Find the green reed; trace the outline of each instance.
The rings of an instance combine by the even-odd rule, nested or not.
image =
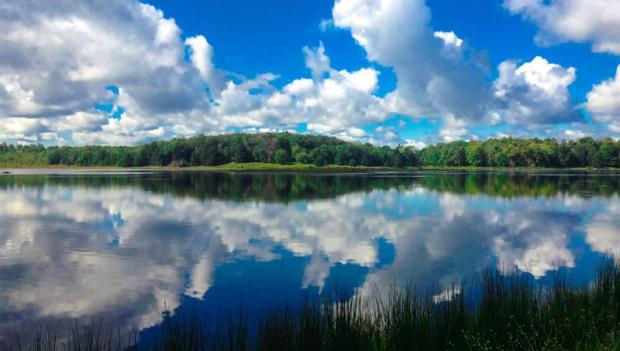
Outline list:
[[[299,306],[283,306],[261,313],[256,319],[242,312],[237,316],[219,318],[211,328],[198,316],[180,318],[166,316],[156,335],[149,340],[139,340],[137,332],[121,338],[121,332],[100,323],[91,323],[85,327],[74,326],[63,338],[47,330],[38,333],[26,348],[18,341],[0,346],[0,350],[72,351],[85,350],[299,350],[590,350],[620,350],[620,265],[610,259],[599,265],[593,282],[587,286],[574,286],[559,274],[550,285],[539,284],[529,276],[518,272],[502,273],[494,269],[488,269],[477,276],[452,287],[451,292],[438,302],[427,290],[410,287],[392,288],[385,298],[376,291],[363,298],[361,293],[352,298],[334,297],[317,300],[306,300]]]

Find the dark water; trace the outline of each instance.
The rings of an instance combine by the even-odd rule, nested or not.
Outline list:
[[[609,254],[620,255],[620,177],[614,174],[580,173],[437,173],[328,175],[188,173],[72,173],[49,174],[23,171],[18,175],[0,175],[0,340],[16,334],[28,335],[34,325],[65,326],[76,320],[110,320],[124,330],[142,330],[157,326],[166,310],[177,316],[196,312],[207,316],[242,307],[249,312],[308,296],[327,294],[338,289],[358,294],[387,290],[395,284],[435,285],[437,296],[454,282],[495,264],[502,269],[518,268],[543,282],[558,271],[583,284],[592,280],[594,264]]]

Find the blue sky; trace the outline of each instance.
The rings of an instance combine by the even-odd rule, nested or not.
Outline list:
[[[555,0],[543,2],[515,0],[481,0],[473,2],[434,0],[375,0],[299,1],[269,0],[149,1],[115,0],[108,3],[55,0],[46,5],[10,4],[1,10],[14,15],[0,18],[8,32],[0,41],[8,54],[0,55],[0,117],[8,121],[0,129],[0,139],[10,142],[41,142],[47,144],[136,144],[169,137],[247,131],[283,130],[334,135],[345,139],[380,144],[407,144],[421,147],[430,143],[509,136],[570,138],[620,136],[620,78],[615,75],[620,59],[620,4],[613,0]]]
[[[307,74],[301,47],[316,45],[320,40],[324,43],[334,67],[355,70],[373,63],[366,61],[366,54],[346,30],[321,30],[320,25],[322,21],[330,19],[334,0],[303,1],[267,0],[258,2],[243,0],[179,1],[149,1],[167,15],[174,18],[182,29],[184,36],[205,35],[215,48],[215,60],[218,65],[231,71],[250,76],[266,72],[274,72],[282,77],[277,83],[281,84]],[[579,76],[571,87],[577,101],[582,102],[593,85],[610,77],[620,62],[617,56],[606,54],[593,54],[588,43],[580,44],[570,43],[549,47],[541,47],[535,44],[533,39],[537,31],[536,26],[510,14],[498,0],[455,1],[431,0],[426,2],[433,14],[431,24],[435,30],[453,31],[466,40],[473,46],[487,51],[490,59],[496,65],[502,61],[511,59],[528,60],[538,55],[565,66],[572,66],[578,68]],[[383,93],[394,88],[395,77],[389,69],[382,69],[380,88]]]

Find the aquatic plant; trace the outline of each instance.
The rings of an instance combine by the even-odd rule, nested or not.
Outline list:
[[[76,324],[66,335],[57,334],[50,329],[40,330],[26,348],[18,339],[11,343],[0,344],[0,350],[72,351],[85,350],[303,350],[414,350],[620,350],[620,265],[609,259],[599,265],[593,282],[587,286],[575,286],[559,273],[550,284],[540,284],[528,275],[517,271],[503,273],[495,269],[489,269],[474,277],[454,286],[439,298],[427,290],[410,287],[392,288],[386,298],[377,293],[349,298],[329,296],[322,299],[308,299],[298,306],[285,305],[264,312],[255,318],[242,312],[237,316],[222,317],[210,324],[197,315],[180,317],[164,314],[164,321],[150,337],[136,333],[130,333],[124,337],[113,327],[96,322],[81,327]]]

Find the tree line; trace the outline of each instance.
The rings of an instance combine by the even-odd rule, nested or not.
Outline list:
[[[350,143],[332,137],[285,133],[264,133],[262,134],[231,134],[212,136],[199,136],[188,138],[177,138],[167,141],[157,141],[143,145],[130,147],[116,146],[44,147],[40,145],[18,145],[0,144],[0,164],[40,164],[78,166],[119,166],[124,167],[139,166],[215,166],[230,163],[239,163],[256,162],[285,164],[292,163],[313,164],[317,166],[331,165],[403,167],[416,164],[414,148],[401,146],[393,148],[386,146],[374,146],[370,144]]]
[[[239,133],[213,136],[197,136],[189,138],[175,138],[168,141],[157,141],[137,146],[56,146],[0,144],[0,165],[7,166],[49,165],[138,167],[147,166],[215,166],[230,163],[256,162],[286,164],[290,163],[313,164],[317,166],[334,165],[384,167],[399,168],[421,166],[448,167],[468,166],[475,167],[551,167],[556,168],[593,167],[597,168],[620,167],[620,142],[609,138],[598,140],[589,137],[574,141],[559,141],[555,139],[527,139],[505,138],[482,141],[458,141],[433,145],[417,150],[412,147],[400,145],[393,147],[342,141],[333,137],[301,134],[281,133],[243,134]]]
[[[559,141],[555,139],[520,139],[512,138],[490,139],[486,141],[479,141],[442,143],[424,148],[417,153],[420,165],[435,166],[461,166],[484,167],[538,167],[561,168],[592,167],[597,168],[620,167],[620,142],[609,138],[598,140],[589,137],[573,141]]]

